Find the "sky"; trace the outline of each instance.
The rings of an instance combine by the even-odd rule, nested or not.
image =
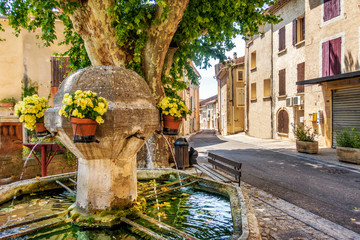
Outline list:
[[[214,66],[220,61],[218,60],[211,60],[210,63],[213,66],[207,69],[201,69],[198,67],[196,67],[201,76],[200,83],[200,87],[199,91],[200,99],[205,99],[217,94],[217,82],[215,78],[214,79],[215,74],[215,70]],[[231,58],[233,57],[233,53],[236,52],[238,57],[244,56],[245,52],[245,42],[242,38],[240,35],[234,39],[233,42],[235,43],[236,47],[230,51],[226,53],[226,56]]]

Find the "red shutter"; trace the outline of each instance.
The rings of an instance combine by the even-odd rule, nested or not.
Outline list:
[[[334,39],[329,41],[329,59],[330,63],[329,64],[330,70],[329,72],[330,76],[333,75],[340,74],[341,72],[341,37]]]
[[[324,77],[329,76],[330,72],[329,71],[329,41],[322,43],[322,77]]]
[[[283,69],[279,71],[279,96],[282,96],[286,94],[286,74],[285,69]]]
[[[340,5],[340,0],[324,0],[324,4],[323,9],[324,7],[324,13],[323,20],[326,21],[330,20],[331,19],[340,15],[341,6]]]
[[[285,26],[280,29],[279,30],[279,51],[281,51],[285,49]]]
[[[331,6],[332,8],[332,0],[324,0],[323,11],[324,15],[323,16],[323,20],[324,22],[327,21],[332,18],[331,15],[332,11]]]
[[[305,62],[298,64],[297,67],[297,81],[304,81],[305,79],[305,75],[304,77],[305,71]],[[303,93],[304,91],[304,85],[297,85],[297,92],[299,93]]]
[[[294,46],[297,42],[297,19],[294,19],[293,22],[293,44]]]
[[[51,86],[54,87],[58,87],[63,80],[64,80],[70,70],[70,69],[66,67],[69,65],[69,58],[67,57],[52,57],[51,60]]]
[[[336,17],[340,15],[340,0],[332,0],[333,2],[333,17]]]

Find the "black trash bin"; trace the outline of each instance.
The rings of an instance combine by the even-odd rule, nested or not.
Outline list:
[[[175,148],[175,158],[177,166],[179,169],[183,169],[183,170],[187,167],[189,167],[189,154],[188,149],[189,145],[186,139],[184,138],[178,138],[175,142],[174,144]]]

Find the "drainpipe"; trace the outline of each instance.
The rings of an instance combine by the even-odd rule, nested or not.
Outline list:
[[[231,134],[234,134],[234,127],[235,123],[234,118],[234,82],[232,70],[233,70],[231,65],[229,68],[229,76],[231,85],[232,99],[231,98],[232,106],[232,130]]]
[[[271,102],[270,100],[271,106],[271,139],[275,138],[274,137],[274,108],[275,102],[274,104],[275,99],[273,86],[274,72],[273,54],[273,24],[271,24],[271,73],[270,77],[271,85]]]
[[[246,58],[246,79],[244,84],[245,90],[245,111],[244,115],[245,121],[244,131],[247,135],[248,134],[249,124],[249,116],[248,118],[249,112],[249,86],[248,88],[249,82],[249,44],[246,44],[245,54]]]

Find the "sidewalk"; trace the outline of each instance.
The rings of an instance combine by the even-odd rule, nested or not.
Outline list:
[[[334,165],[343,167],[347,169],[352,169],[360,171],[360,165],[342,162],[338,161],[336,155],[336,150],[331,148],[319,147],[319,154],[312,154],[300,153],[296,151],[296,147],[295,142],[289,141],[283,141],[271,139],[264,139],[256,138],[245,135],[245,133],[240,133],[232,135],[225,136],[217,135],[220,139],[227,140],[238,141],[244,143],[264,149],[289,155],[303,158],[309,161],[326,163],[330,165]]]

